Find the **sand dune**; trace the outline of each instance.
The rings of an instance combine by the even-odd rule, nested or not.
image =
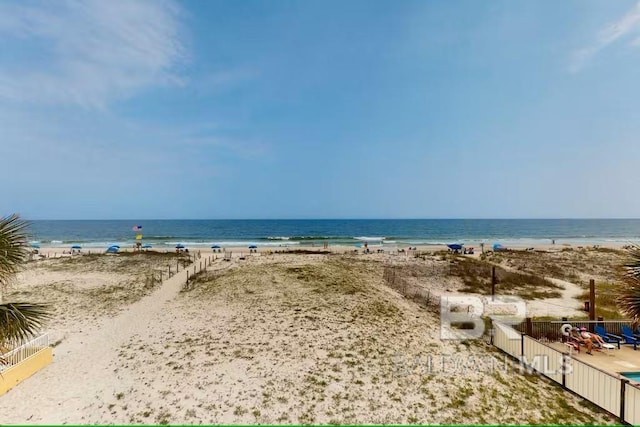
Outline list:
[[[48,296],[59,315],[50,328],[62,341],[54,348],[54,363],[0,398],[2,423],[335,423],[448,423],[609,422],[611,418],[583,405],[581,400],[536,376],[521,376],[505,365],[504,357],[483,341],[440,341],[438,314],[419,306],[387,287],[381,277],[385,256],[289,255],[254,255],[245,260],[217,261],[185,291],[185,272],[147,289],[135,277],[142,267],[130,270],[103,265],[84,268],[82,262],[68,270],[58,268],[57,260],[46,261],[50,266],[29,267],[16,287],[16,295],[45,297],[47,287],[54,289]],[[114,299],[118,304],[104,295],[119,295],[113,292],[101,292],[101,298],[66,292],[55,283],[67,282],[76,289],[98,289],[103,291],[131,280],[138,283]],[[161,269],[162,265],[146,259],[143,270]],[[64,317],[65,310],[75,314]]]

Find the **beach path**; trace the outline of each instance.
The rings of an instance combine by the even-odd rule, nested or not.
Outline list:
[[[80,423],[97,422],[96,418],[109,423],[127,423],[129,419],[115,420],[103,403],[112,400],[116,390],[133,385],[130,378],[120,376],[114,371],[111,363],[119,357],[119,348],[135,335],[144,336],[153,326],[153,320],[179,293],[186,280],[187,271],[184,270],[165,281],[156,291],[124,309],[113,318],[106,318],[99,327],[84,330],[82,334],[72,334],[54,348],[54,362],[0,397],[0,424],[11,423]],[[96,416],[96,409],[104,414]],[[221,264],[212,264],[214,269]]]

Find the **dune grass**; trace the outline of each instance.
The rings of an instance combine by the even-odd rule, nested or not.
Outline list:
[[[496,265],[496,274],[497,280],[496,293],[504,295],[516,295],[528,300],[560,297],[562,287],[538,275],[509,271]],[[491,278],[493,265],[487,262],[465,257],[457,257],[453,256],[451,262],[450,274],[463,280],[464,286],[458,290],[462,292],[477,293],[486,295],[491,293]]]

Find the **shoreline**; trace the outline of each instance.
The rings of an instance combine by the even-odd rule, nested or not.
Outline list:
[[[196,245],[184,247],[192,252],[199,252],[204,254],[223,253],[230,252],[237,254],[249,253],[253,251],[257,253],[287,252],[304,251],[328,251],[332,253],[364,253],[365,249],[364,245],[357,247],[353,245],[335,244],[329,244],[325,247],[321,245],[305,244],[307,245],[298,244],[294,245],[268,246],[257,245],[257,249],[251,249],[247,246],[222,246],[218,249],[211,248],[207,245],[200,246]],[[542,244],[532,245],[527,243],[518,244],[505,244],[506,249],[520,251],[525,250],[546,251],[550,252],[568,249],[592,249],[596,248],[621,250],[630,243],[620,242],[594,242],[575,244],[563,242],[554,244]],[[435,251],[447,251],[448,247],[443,244],[422,245],[368,244],[368,248],[371,253],[381,250],[387,253],[407,253],[412,247],[414,252]],[[39,248],[33,248],[40,256],[65,255],[72,255],[70,246],[43,246]],[[74,254],[105,254],[107,246],[83,246],[79,253],[76,248]],[[169,246],[155,246],[142,251],[166,253],[176,252],[176,248]],[[474,256],[481,253],[480,242],[463,245],[467,248],[474,248]],[[134,252],[134,246],[121,246],[119,252]],[[484,252],[493,251],[492,245],[485,243]]]

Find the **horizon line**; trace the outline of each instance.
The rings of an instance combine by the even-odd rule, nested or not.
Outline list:
[[[27,221],[134,221],[132,222],[141,221],[360,221],[367,220],[388,221],[403,220],[412,221],[435,220],[640,220],[638,217],[456,217],[434,217],[416,218],[404,217],[394,218],[368,217],[358,218],[353,217],[351,218],[145,218],[141,219],[129,218],[46,218],[31,219],[23,218]]]

